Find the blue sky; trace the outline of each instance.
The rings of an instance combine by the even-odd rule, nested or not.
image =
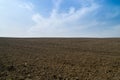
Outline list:
[[[0,0],[0,36],[3,37],[120,37],[120,0]]]

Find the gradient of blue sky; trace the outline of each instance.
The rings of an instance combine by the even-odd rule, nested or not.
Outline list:
[[[3,37],[120,37],[120,0],[0,0],[0,36]]]

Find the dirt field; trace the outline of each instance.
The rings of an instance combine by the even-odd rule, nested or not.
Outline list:
[[[120,80],[120,39],[81,39],[54,39],[27,39],[16,39],[4,38],[0,38],[0,80]]]

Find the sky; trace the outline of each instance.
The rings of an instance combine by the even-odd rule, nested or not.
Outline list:
[[[0,37],[120,37],[120,0],[0,0]]]

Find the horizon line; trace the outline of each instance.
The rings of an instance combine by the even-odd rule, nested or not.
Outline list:
[[[31,40],[31,38],[36,39],[38,39],[47,38],[45,39],[50,38],[48,39],[52,38],[50,39],[59,38],[57,39],[62,38],[67,38],[65,39],[70,38],[82,38],[80,39],[84,38],[88,39],[86,38],[90,39],[88,38],[94,38],[92,39],[97,38],[99,39],[100,38],[100,39],[105,38],[105,39],[108,38],[108,39],[115,38],[120,38],[120,37],[1,37],[0,38],[11,38],[15,39],[13,38],[23,39],[21,38],[25,39],[23,38],[28,39],[30,38]]]

